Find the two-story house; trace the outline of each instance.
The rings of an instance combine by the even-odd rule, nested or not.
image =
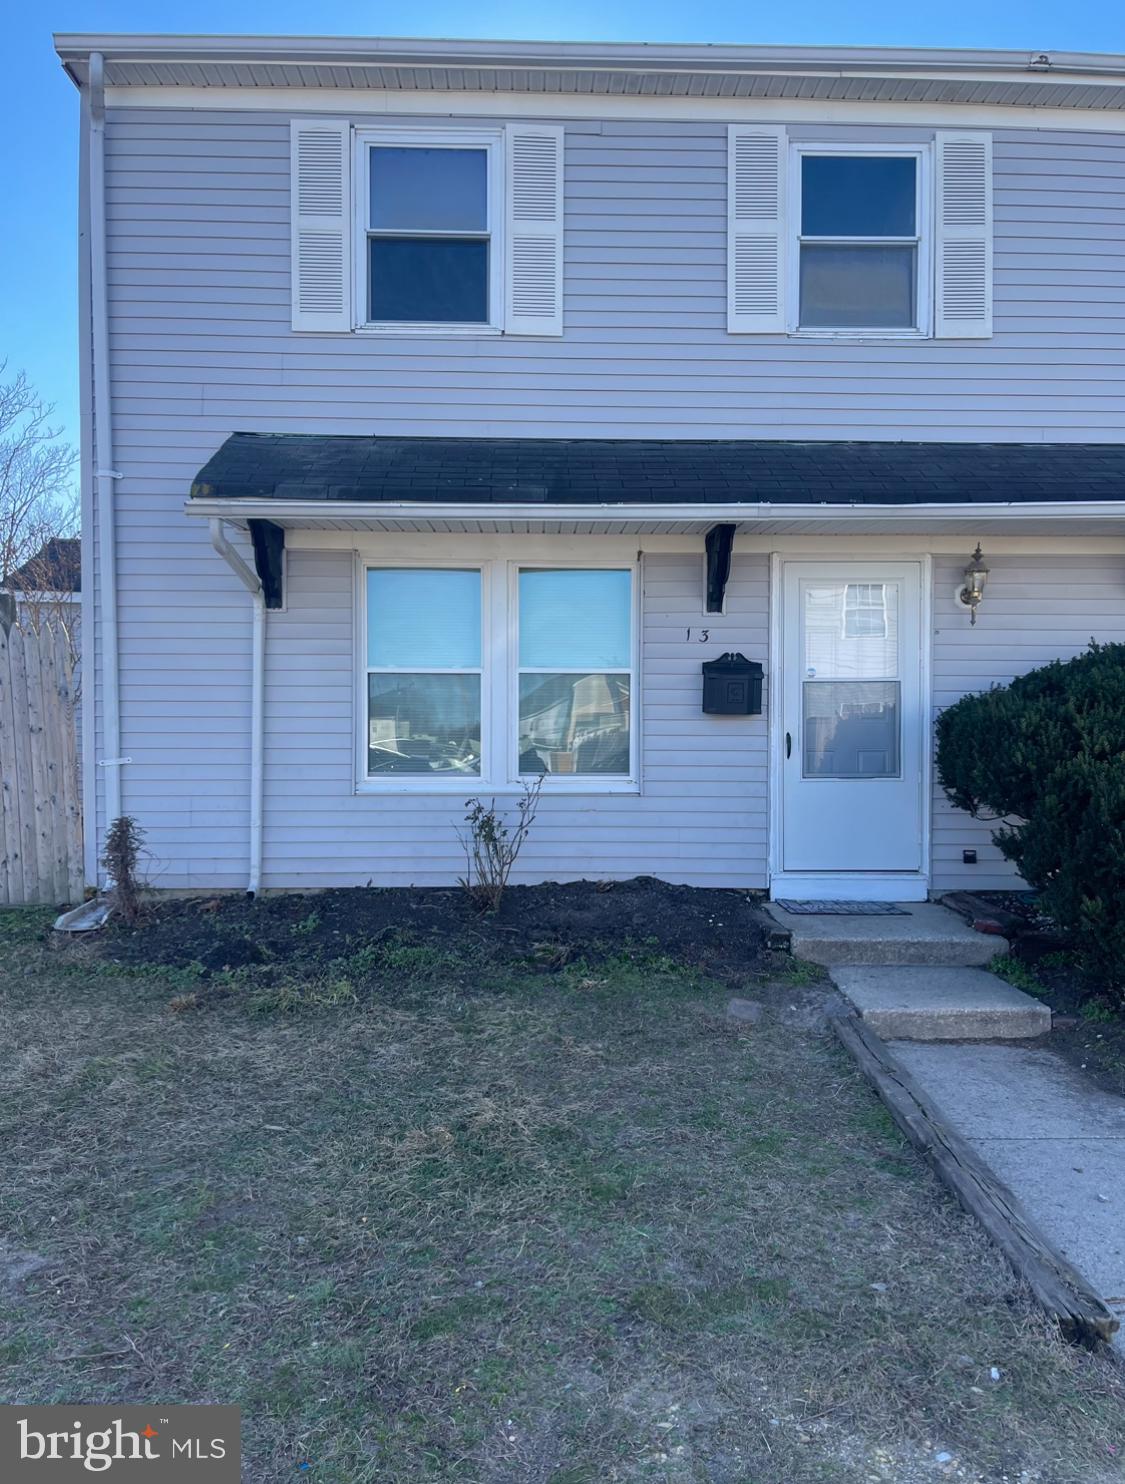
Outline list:
[[[90,875],[108,819],[127,812],[147,831],[154,885],[178,889],[453,883],[464,867],[457,832],[469,796],[512,800],[526,779],[544,778],[540,813],[520,863],[523,880],[654,875],[683,883],[771,888],[785,896],[916,899],[947,888],[1011,883],[986,826],[950,809],[934,780],[932,720],[950,700],[1125,631],[1125,57],[992,52],[151,36],[60,36],[56,49],[82,96],[83,632],[93,640],[84,770]],[[739,661],[704,690],[703,664],[730,653]]]

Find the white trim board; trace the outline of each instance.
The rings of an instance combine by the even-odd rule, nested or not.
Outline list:
[[[1125,133],[1125,109],[1110,110],[923,102],[914,103],[831,100],[638,97],[616,95],[534,94],[511,92],[463,93],[434,90],[376,92],[370,89],[119,86],[106,88],[106,105],[111,108],[177,109],[370,116],[427,114],[439,118],[466,117],[500,119],[602,120],[809,123],[975,127],[1001,129],[1071,129],[1084,132]]]
[[[739,503],[631,505],[565,505],[487,502],[469,503],[299,500],[200,496],[184,502],[185,513],[196,518],[221,518],[241,526],[250,518],[268,518],[284,525],[291,520],[321,527],[343,521],[366,521],[372,529],[433,530],[442,523],[477,523],[486,532],[501,522],[519,521],[527,531],[534,523],[579,523],[593,525],[649,523],[656,529],[687,522],[705,531],[714,522],[754,523],[766,530],[794,522],[824,528],[840,523],[863,530],[882,526],[885,534],[951,531],[984,530],[986,521],[1016,527],[1034,522],[1064,528],[1083,520],[1097,521],[1125,535],[1125,501],[1108,501],[901,505],[852,505]]]
[[[897,875],[891,874],[867,873],[821,875],[791,872],[771,872],[770,895],[773,900],[779,896],[797,900],[824,901],[920,902],[928,899],[929,877],[918,873]]]
[[[648,553],[704,553],[705,533],[620,535],[542,532],[535,534],[489,532],[472,536],[472,549],[485,554],[505,555],[519,542],[519,550],[537,551],[548,557],[612,555],[628,559],[639,550]],[[420,547],[438,554],[461,555],[466,547],[466,534],[440,531],[384,533],[298,528],[286,530],[286,551],[416,552]],[[1125,555],[1125,536],[1092,536],[1083,537],[994,535],[988,538],[986,556],[1025,554],[1041,556],[1062,555]],[[838,535],[786,535],[785,550],[793,555],[838,557],[843,554],[899,556],[903,549],[903,536],[874,534]],[[976,542],[976,527],[967,519],[963,533],[911,538],[911,551],[922,547],[931,554],[969,557]],[[735,539],[734,554],[770,554],[778,548],[778,536],[739,531]],[[701,604],[705,585],[701,576]]]

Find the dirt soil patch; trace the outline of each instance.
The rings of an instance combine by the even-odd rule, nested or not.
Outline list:
[[[510,887],[497,914],[480,914],[462,889],[339,889],[250,899],[240,896],[162,901],[149,905],[135,930],[114,922],[93,946],[97,954],[129,966],[142,963],[201,968],[205,975],[255,966],[314,969],[352,964],[363,950],[389,944],[447,957],[449,972],[518,965],[552,971],[580,959],[592,965],[626,952],[640,958],[660,956],[730,984],[741,984],[764,963],[763,928],[773,925],[746,891],[677,886],[646,877],[623,882],[583,882]]]
[[[992,962],[992,969],[1015,986],[1046,1001],[1054,1013],[1052,1031],[1042,1044],[1059,1053],[1106,1090],[1125,1097],[1125,1019],[1119,997],[1104,993],[1082,973],[1077,956],[1065,935],[1039,907],[1032,892],[978,893],[980,900],[997,908],[1011,944],[1010,953]]]

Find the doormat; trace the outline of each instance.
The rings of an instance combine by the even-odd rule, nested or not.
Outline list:
[[[893,915],[910,915],[907,911],[893,903],[850,900],[836,901],[799,901],[788,899],[774,899],[776,905],[787,912],[800,915],[888,916]]]

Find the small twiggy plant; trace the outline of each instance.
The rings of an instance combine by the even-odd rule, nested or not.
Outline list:
[[[466,873],[460,883],[480,912],[494,912],[498,910],[512,870],[535,819],[543,783],[542,774],[531,783],[525,783],[513,826],[509,828],[496,810],[495,798],[486,806],[481,799],[467,799],[466,830],[457,832],[466,854]]]
[[[138,877],[138,863],[145,836],[134,818],[122,815],[113,821],[107,833],[101,863],[111,882],[109,895],[115,909],[127,924],[135,924],[140,912],[140,883]]]

